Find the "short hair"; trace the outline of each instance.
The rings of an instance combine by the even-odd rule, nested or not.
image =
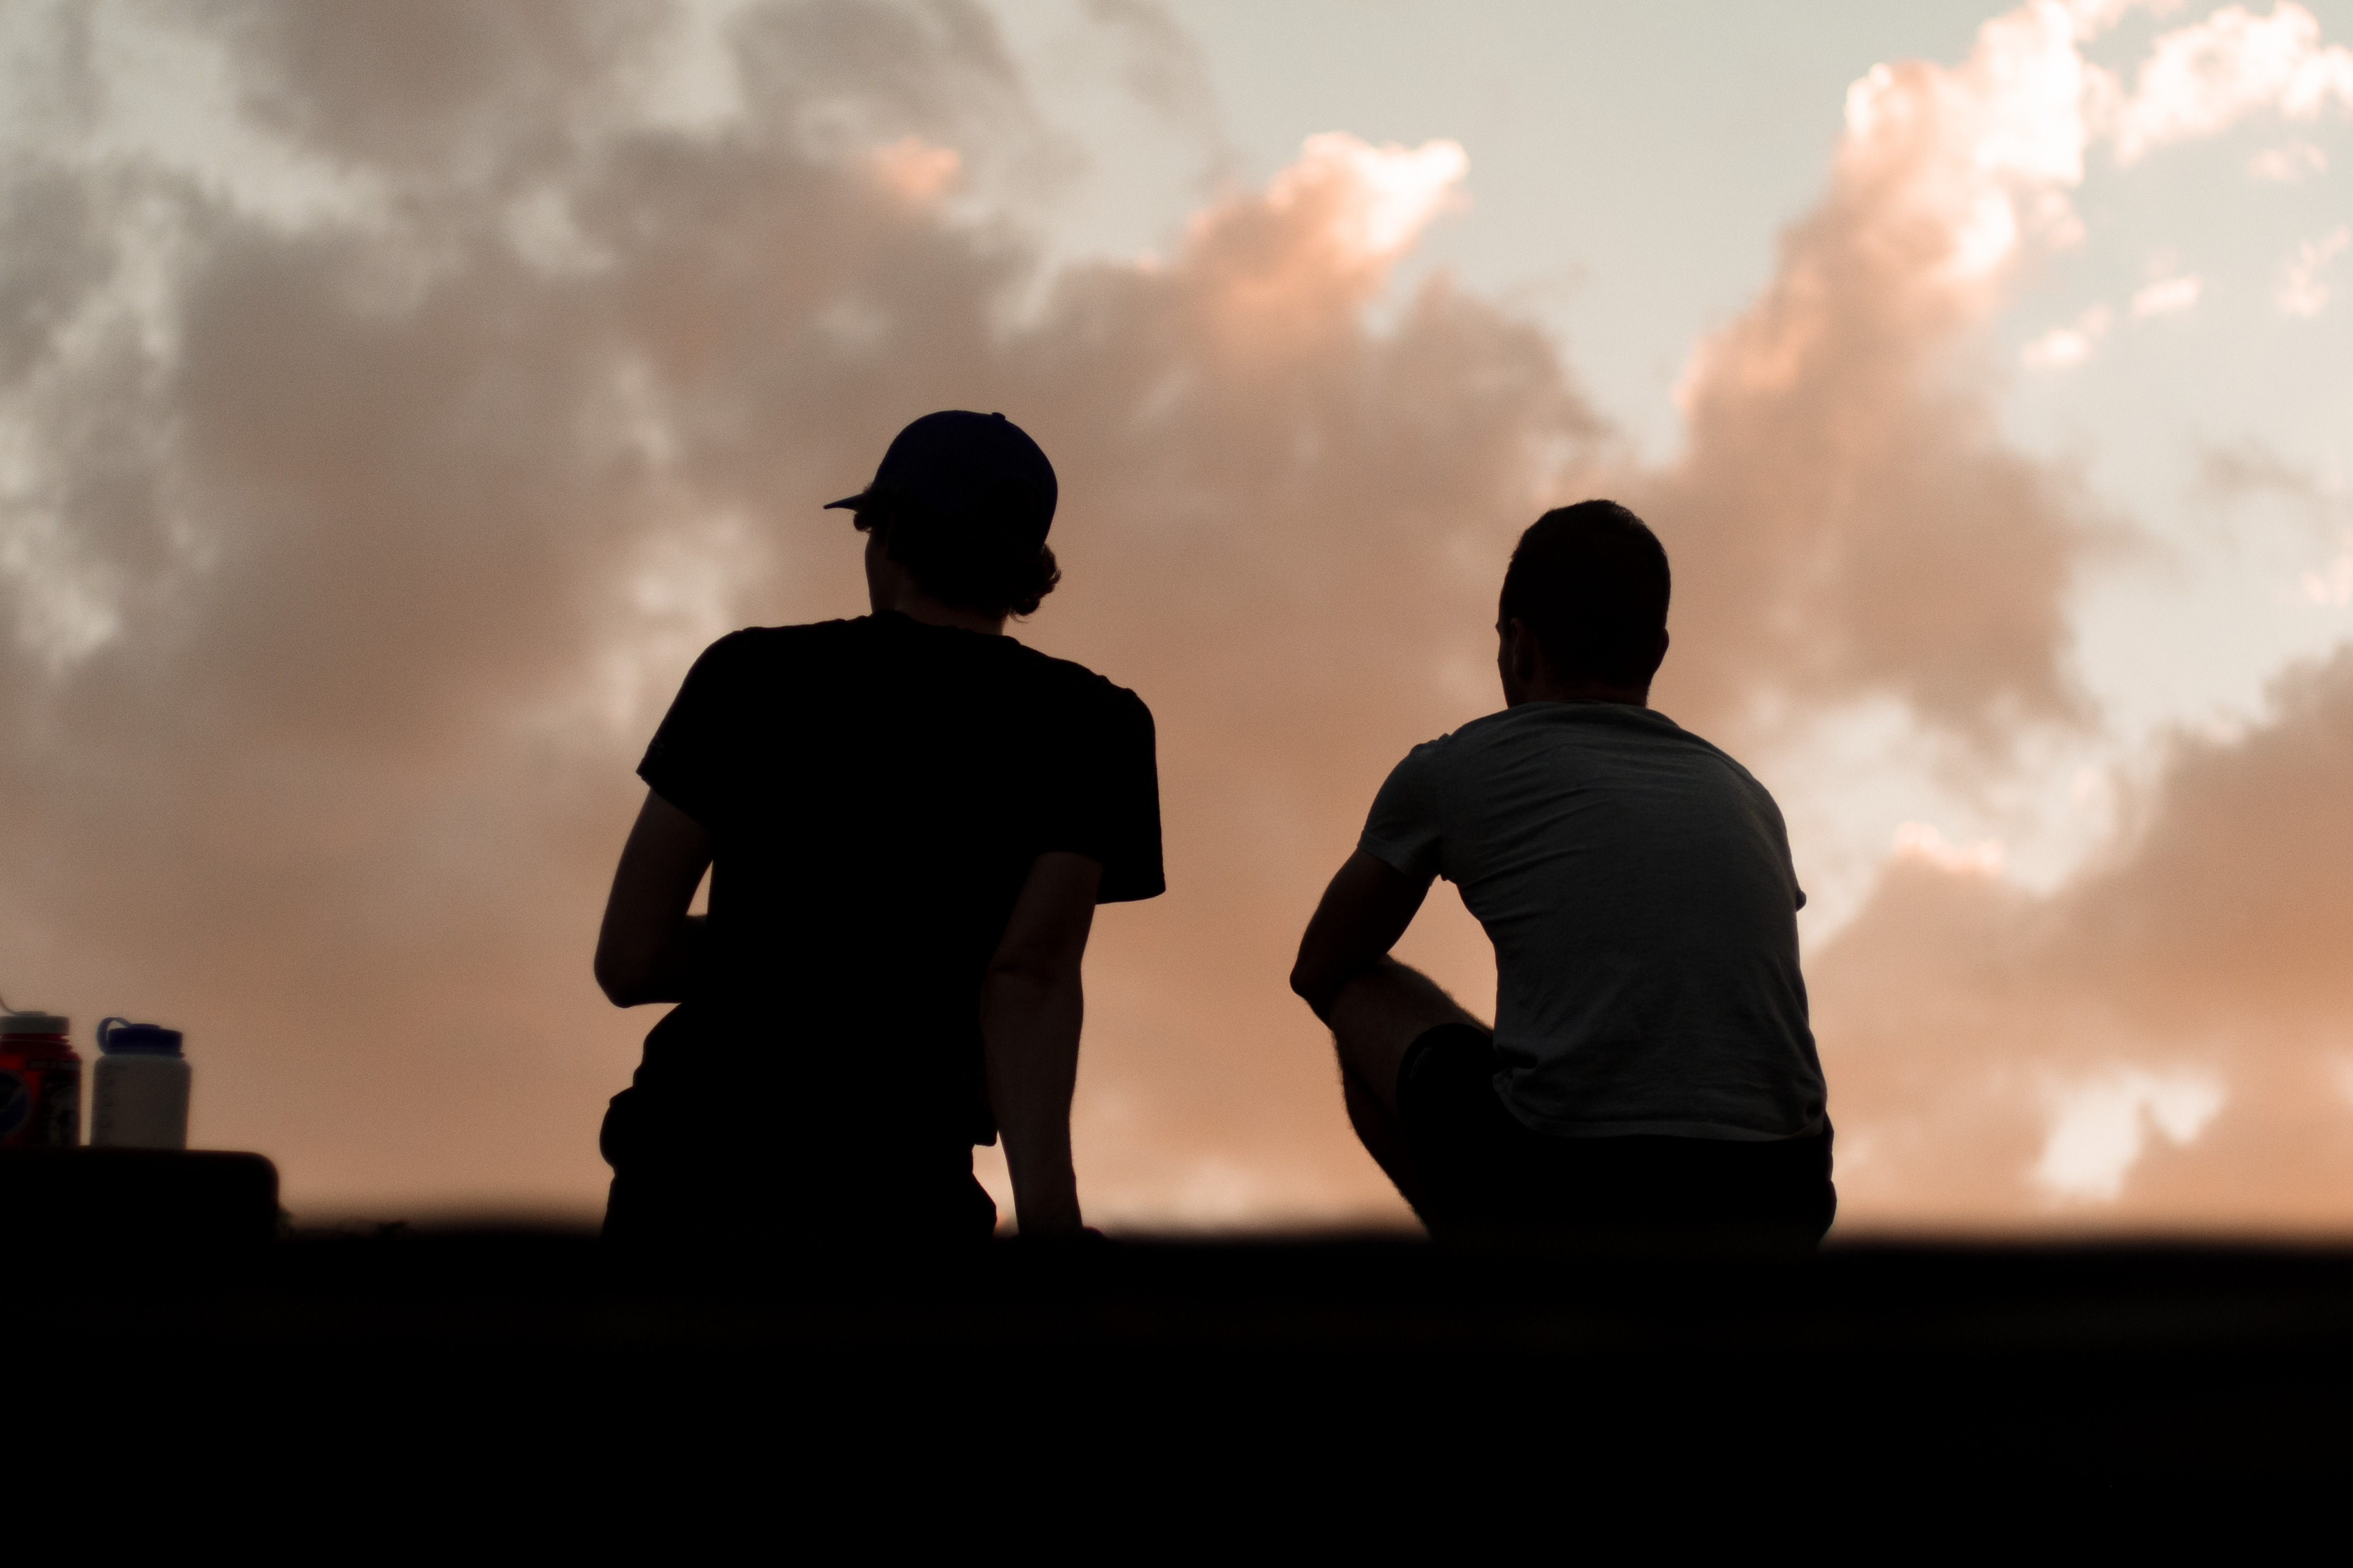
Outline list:
[[[1547,511],[1523,533],[1511,557],[1501,595],[1501,616],[1525,622],[1557,677],[1594,679],[1628,686],[1645,684],[1656,672],[1672,589],[1669,559],[1653,531],[1630,510],[1613,500],[1593,500]]]
[[[881,528],[890,557],[906,570],[923,590],[948,605],[1020,617],[1034,613],[1061,580],[1058,563],[1036,520],[1039,502],[1032,489],[1009,479],[989,488],[963,517],[944,518],[915,497],[886,485],[872,486],[855,500],[855,526],[862,532]]]

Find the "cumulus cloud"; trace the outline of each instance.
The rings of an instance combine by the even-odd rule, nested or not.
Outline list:
[[[2021,361],[2028,369],[2042,370],[2064,368],[2077,364],[2088,358],[2094,343],[2106,333],[2114,316],[2105,305],[2097,303],[2088,308],[2072,325],[2053,329],[2024,344],[2021,353]]]
[[[2064,606],[2099,531],[2071,475],[2004,444],[1985,341],[2019,268],[2081,232],[2069,198],[2114,102],[2147,148],[2191,122],[2128,108],[2190,67],[2109,97],[2080,51],[2099,8],[2030,5],[1990,22],[1962,65],[1883,67],[1855,87],[1824,200],[1787,234],[1772,282],[1691,361],[1685,451],[1657,468],[1630,463],[1535,326],[1437,278],[1366,325],[1401,256],[1461,195],[1464,152],[1317,135],[1265,186],[1208,204],[1164,262],[1039,271],[1026,238],[989,202],[1055,163],[985,11],[962,0],[749,4],[727,24],[712,101],[684,114],[664,96],[692,15],[647,6],[244,4],[179,14],[108,5],[44,13],[15,68],[45,97],[0,163],[0,681],[16,728],[0,768],[0,969],[16,1003],[154,1016],[190,1030],[201,1140],[278,1155],[296,1203],[596,1201],[595,1122],[649,1021],[605,1009],[586,972],[603,885],[635,800],[634,756],[694,652],[723,629],[860,611],[855,542],[818,504],[855,488],[903,420],[935,406],[1003,408],[1037,434],[1061,470],[1063,588],[1022,636],[1139,689],[1160,716],[1171,895],[1100,923],[1077,1133],[1089,1198],[1111,1216],[1202,1221],[1398,1212],[1345,1129],[1321,1034],[1282,986],[1296,930],[1395,757],[1493,705],[1492,602],[1511,538],[1547,504],[1614,492],[1655,520],[1678,561],[1677,641],[1659,700],[1702,732],[1770,755],[1813,713],[1876,700],[1994,760],[2022,725],[2079,723]],[[2282,932],[2209,963],[2253,921],[2240,865],[2199,858],[2238,830],[2327,931],[2347,929],[2318,872],[2344,841],[2314,809],[2237,815],[2330,748],[2353,679],[2335,666],[2284,688],[2279,724],[2235,748],[2188,743],[2132,854],[2050,900],[2003,881],[1998,847],[1908,828],[1874,904],[1828,955],[1817,988],[1862,1214],[2032,1214],[2064,1192],[2163,1205],[2162,1167],[2262,1145],[2325,1030],[2315,952]],[[189,149],[132,139],[96,29],[216,64],[205,124],[241,149],[234,179]],[[1412,952],[1477,999],[1484,948],[1460,919],[1416,932]],[[2267,102],[2327,105],[2327,50],[2288,72]],[[1162,13],[1122,4],[1095,11],[1147,57]],[[1204,114],[1196,72],[1153,78],[1168,113]],[[2281,866],[2274,837],[2299,822],[2326,847]],[[2183,1213],[2270,1203],[2253,1177]],[[2250,1061],[2246,1019],[2294,1016]]]
[[[2105,303],[2096,302],[2085,309],[2073,323],[2052,329],[2024,343],[2020,352],[2020,363],[2031,371],[2063,370],[2084,363],[2115,323],[2116,314]],[[2136,290],[2128,301],[2126,315],[2134,323],[2179,314],[2195,306],[2204,291],[2204,281],[2197,273],[2158,278]]]
[[[2328,163],[2324,152],[2309,142],[2298,142],[2260,151],[2249,162],[2249,172],[2256,179],[2276,184],[2298,184],[2325,173]]]
[[[1983,738],[2021,719],[2065,720],[2078,703],[2063,666],[2063,601],[2094,531],[2070,474],[2024,458],[2000,437],[1980,340],[2019,265],[2038,247],[2066,243],[2079,227],[2069,203],[2088,141],[2086,70],[2073,22],[2057,6],[2027,6],[1987,24],[1969,59],[1953,69],[1919,62],[1876,68],[1852,89],[1828,195],[1785,236],[1774,279],[1746,313],[1700,346],[1681,389],[1689,448],[1670,469],[1628,479],[1629,499],[1659,523],[1679,563],[1677,654],[1663,674],[1661,705],[1711,734],[1762,740],[1757,718],[1799,705],[1895,697],[1932,725]],[[2051,363],[2082,355],[2083,328],[2045,346]]]
[[[1873,906],[1810,968],[1850,1178],[1841,1184],[1854,1221],[2036,1222],[2096,1215],[2103,1223],[2329,1225],[2353,1202],[2353,1131],[2333,1090],[2346,1048],[2348,1000],[2339,952],[2353,921],[2353,837],[2343,828],[2343,803],[2353,790],[2353,650],[2282,678],[2269,722],[2237,742],[2183,739],[2139,808],[2137,828],[2109,861],[2049,898],[1920,857],[1895,858]]]
[[[1900,824],[1892,841],[1893,858],[1917,860],[1951,874],[1962,875],[2000,876],[2006,857],[2000,840],[1989,838],[1967,845],[1949,843],[1936,826],[1915,821]]]
[[[2136,321],[2179,313],[2195,305],[2202,292],[2202,279],[2194,274],[2153,280],[2135,292],[2130,304],[2131,314]]]
[[[2300,574],[2299,584],[2307,600],[2314,605],[2341,606],[2353,602],[2353,535],[2348,535],[2345,542],[2349,547],[2325,566]]]
[[[2332,261],[2353,239],[2353,226],[2340,225],[2318,238],[2302,241],[2283,266],[2274,297],[2275,304],[2284,314],[2305,317],[2316,316],[2327,307],[2332,292],[2324,274]]]
[[[2053,1198],[2109,1202],[2120,1195],[2126,1176],[2139,1161],[2152,1130],[2182,1148],[2193,1143],[2222,1107],[2227,1097],[2217,1077],[2193,1069],[2159,1073],[2121,1068],[2052,1089],[2051,1097],[2052,1114],[2045,1145],[2031,1173],[2035,1184]]]
[[[1087,13],[1122,46],[1121,75],[1139,100],[1173,122],[1215,146],[1223,141],[1208,68],[1198,44],[1163,6],[1149,0],[1088,0]]]
[[[287,226],[223,184],[151,155],[90,165],[63,139],[17,146],[6,169],[5,674],[20,742],[5,763],[6,966],[45,1005],[158,1015],[187,1027],[199,1068],[198,1136],[278,1153],[301,1202],[362,1194],[594,1198],[596,1118],[646,1023],[605,1011],[584,970],[603,880],[630,808],[634,752],[701,642],[731,626],[859,611],[855,542],[817,504],[856,485],[906,416],[946,405],[1014,411],[1060,459],[1068,587],[1031,635],[1143,689],[1162,715],[1173,879],[1183,900],[1103,922],[1089,1101],[1105,1187],[1177,1192],[1221,1138],[1327,1205],[1370,1183],[1328,1173],[1345,1137],[1313,1028],[1280,987],[1292,929],[1388,754],[1472,710],[1498,550],[1599,431],[1535,330],[1433,283],[1377,338],[1362,311],[1463,175],[1460,147],[1386,148],[1321,135],[1267,188],[1205,209],[1169,265],[1073,270],[1020,316],[1033,266],[1018,237],[942,200],[1021,155],[1031,128],[985,14],[968,5],[751,6],[726,46],[740,111],[714,129],[675,126],[649,109],[643,61],[669,42],[646,8],[234,5],[162,30],[173,46],[217,54],[239,122],[342,183],[341,215]],[[1174,1165],[1116,1157],[1121,1142],[1173,1150]]]
[[[2339,46],[2321,46],[2318,22],[2305,7],[2282,0],[2268,16],[2258,16],[2242,5],[2224,6],[2201,22],[2163,35],[2139,68],[2131,94],[2116,100],[2106,122],[2119,161],[2131,163],[2167,143],[2215,134],[2263,110],[2305,121],[2353,109],[2353,53]]]

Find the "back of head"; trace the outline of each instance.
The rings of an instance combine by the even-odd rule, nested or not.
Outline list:
[[[1589,679],[1629,687],[1646,685],[1657,668],[1671,594],[1671,574],[1665,551],[1651,530],[1626,507],[1598,499],[1548,511],[1524,532],[1512,555],[1502,593],[1502,616],[1523,621],[1535,637],[1556,676],[1567,679]]]
[[[993,613],[1029,615],[1060,580],[1053,552],[1045,544],[1058,500],[1057,478],[1042,449],[1003,415],[952,410],[926,416],[907,426],[892,442],[867,491],[828,505],[852,510],[860,531],[882,530],[889,552],[925,592],[951,605]]]

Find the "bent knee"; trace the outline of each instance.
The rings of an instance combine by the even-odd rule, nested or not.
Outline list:
[[[1412,1044],[1430,1029],[1450,1024],[1486,1028],[1427,976],[1393,960],[1386,960],[1351,978],[1335,993],[1327,1014],[1343,1068],[1377,1090],[1386,1102],[1393,1100],[1398,1072]]]

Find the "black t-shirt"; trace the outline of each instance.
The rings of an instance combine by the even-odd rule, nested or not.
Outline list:
[[[987,1141],[977,1002],[982,980],[1032,862],[1045,851],[1073,850],[1103,865],[1100,902],[1148,899],[1164,890],[1153,721],[1141,700],[1079,665],[1040,654],[1011,638],[922,624],[894,612],[852,620],[737,632],[714,643],[695,664],[638,770],[649,786],[714,836],[709,952],[690,1011],[698,1099],[722,1082],[793,1103],[781,1119],[810,1130],[814,1117],[839,1127],[874,1121]],[[659,1090],[690,1067],[663,1060],[657,1030],[638,1085]]]

